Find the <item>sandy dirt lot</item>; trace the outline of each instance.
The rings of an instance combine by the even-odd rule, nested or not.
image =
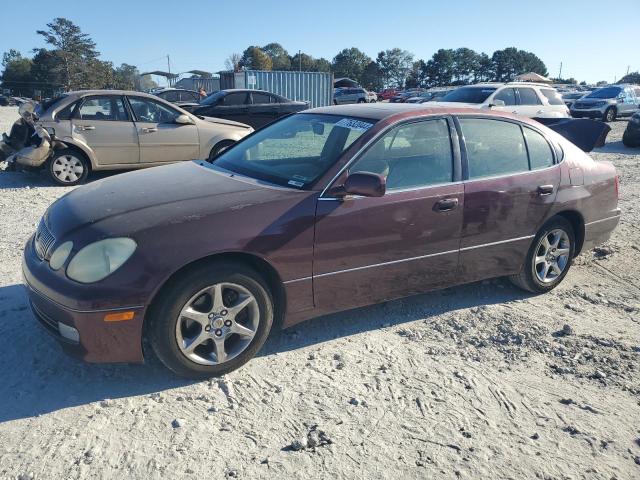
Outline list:
[[[487,281],[321,318],[273,335],[260,355],[239,371],[218,379],[196,383],[175,378],[155,361],[145,365],[87,365],[66,357],[31,316],[21,284],[21,251],[47,206],[69,189],[52,186],[42,175],[0,172],[0,479],[98,478],[188,478],[489,479],[640,479],[640,150],[625,149],[620,141],[625,122],[615,122],[607,145],[592,156],[615,163],[621,179],[622,222],[607,245],[582,254],[561,286],[545,296],[527,295],[503,280]],[[0,108],[0,131],[9,128],[15,109]]]

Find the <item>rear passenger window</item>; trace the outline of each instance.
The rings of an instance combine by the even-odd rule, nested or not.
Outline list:
[[[460,118],[460,123],[465,141],[470,179],[488,177],[528,171],[529,165],[526,147],[520,126],[517,124],[498,120],[488,119]]]
[[[561,96],[556,90],[550,89],[541,89],[541,93],[546,97],[550,105],[564,105],[564,102]]]
[[[84,100],[79,110],[79,119],[84,120],[113,121],[129,121],[128,115],[123,103],[122,98],[113,96],[107,96],[105,97],[98,97],[88,98]]]
[[[350,173],[362,171],[380,174],[386,178],[387,191],[422,187],[449,182],[453,180],[453,157],[450,136],[447,122],[444,118],[413,123],[397,127],[386,134],[375,143],[350,169]]]
[[[262,93],[252,93],[253,100],[253,104],[269,104],[270,102],[270,97],[268,94]]]
[[[74,102],[61,110],[56,116],[56,120],[70,120],[74,109],[78,102]]]
[[[494,96],[494,100],[502,100],[505,104],[505,106],[510,106],[516,104],[515,94],[515,90],[512,88],[506,88],[499,92]]]
[[[519,88],[520,104],[523,105],[537,105],[541,104],[540,100],[534,90],[529,88]]]
[[[229,106],[239,105],[243,105],[246,103],[247,95],[245,92],[234,92],[226,95],[222,98],[220,105]]]
[[[550,145],[542,135],[531,129],[524,127],[524,133],[529,154],[530,164],[531,170],[546,168],[553,165],[553,154]]]

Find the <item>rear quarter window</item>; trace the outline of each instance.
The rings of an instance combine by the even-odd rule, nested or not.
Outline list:
[[[545,96],[548,101],[550,105],[564,105],[564,100],[563,102],[562,98],[558,92],[552,89],[541,89],[541,93]]]
[[[552,150],[546,139],[539,133],[529,128],[525,127],[523,128],[528,150],[531,170],[535,170],[545,168],[552,166],[554,162],[554,158]]]

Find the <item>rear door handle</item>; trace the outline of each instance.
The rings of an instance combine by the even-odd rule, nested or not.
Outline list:
[[[434,211],[439,212],[444,212],[452,210],[457,207],[459,202],[457,198],[447,198],[438,201],[434,205]]]
[[[538,186],[537,191],[538,194],[542,196],[552,194],[554,190],[554,186],[552,185],[540,185],[542,186]]]
[[[95,130],[95,126],[89,125],[82,125],[77,127],[77,129],[81,131],[86,131]]]
[[[149,127],[147,128],[142,128],[143,133],[153,133],[158,131],[158,129],[154,127]]]

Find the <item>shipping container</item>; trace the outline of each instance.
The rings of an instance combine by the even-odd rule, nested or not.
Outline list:
[[[261,71],[248,70],[239,72],[220,72],[220,89],[241,88],[263,90],[280,95],[292,100],[307,101],[311,108],[332,105],[333,95],[333,74],[321,72],[275,71]]]

